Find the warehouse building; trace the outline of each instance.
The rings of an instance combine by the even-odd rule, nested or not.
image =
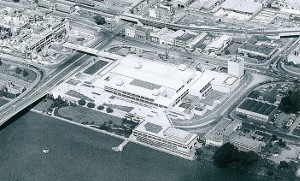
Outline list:
[[[250,15],[255,15],[260,11],[262,10],[262,4],[258,2],[249,1],[245,0],[226,0],[225,2],[221,4],[221,8],[225,10],[227,10],[239,13]]]
[[[236,109],[236,112],[241,115],[247,116],[249,118],[263,122],[265,122],[269,121],[276,112],[277,110],[277,106],[273,104],[269,103],[263,101],[250,98],[246,98]]]

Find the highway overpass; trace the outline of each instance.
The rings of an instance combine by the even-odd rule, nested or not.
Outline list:
[[[159,28],[163,28],[166,27],[173,30],[187,29],[192,30],[206,31],[215,32],[221,32],[234,33],[247,34],[260,35],[271,36],[281,38],[279,37],[299,36],[300,34],[300,28],[282,28],[273,30],[257,29],[240,29],[222,28],[207,26],[190,26],[178,24],[170,23],[166,23],[162,22],[152,19],[145,18],[141,16],[127,13],[124,13],[124,14],[120,16],[120,20],[127,21],[140,25],[141,24],[155,27]]]

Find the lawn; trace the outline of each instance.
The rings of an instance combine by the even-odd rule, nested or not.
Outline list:
[[[80,123],[84,123],[88,122],[89,123],[94,122],[95,125],[101,125],[105,122],[109,122],[110,120],[114,123],[112,124],[121,125],[122,123],[122,119],[118,117],[95,110],[79,106],[66,106],[68,107],[63,107],[59,109],[58,108],[58,113],[63,117],[67,117],[72,119],[72,121]]]

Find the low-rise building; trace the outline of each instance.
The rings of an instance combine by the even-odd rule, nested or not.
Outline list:
[[[149,8],[149,16],[158,20],[165,22],[170,22],[172,21],[174,17],[175,11],[172,5],[170,4],[161,4],[152,8]]]
[[[250,57],[261,59],[261,58],[266,59],[270,59],[273,54],[277,51],[277,47],[275,46],[270,45],[266,44],[262,44],[258,45],[249,43],[245,43],[240,47],[238,49],[238,53],[249,56]]]
[[[59,2],[57,2],[54,7],[56,8],[53,8],[57,11],[70,14],[75,11],[75,6],[72,4],[67,4]]]
[[[144,40],[148,40],[150,36],[150,31],[151,33],[152,29],[146,28],[139,26],[129,26],[125,28],[125,35],[132,38],[140,39]]]
[[[234,120],[234,121],[228,118],[222,118],[215,126],[215,127],[208,132],[205,136],[205,140],[206,144],[211,145],[217,146],[221,146],[225,143],[228,142],[229,138],[230,135],[241,128],[242,124],[243,123],[239,120]]]
[[[300,56],[299,51],[300,53],[300,48],[298,47],[297,49],[293,51],[290,55],[288,55],[287,61],[292,64],[295,65],[299,65],[300,63]]]
[[[206,46],[205,50],[209,53],[213,52],[218,53],[220,53],[223,49],[227,47],[232,40],[232,37],[228,35],[222,35],[222,36],[215,39],[209,44]]]
[[[195,159],[195,147],[198,142],[199,135],[191,133],[172,127],[171,123],[165,113],[161,112],[157,112],[152,116],[148,117],[133,130],[133,135],[136,141],[149,145],[156,148],[160,150],[166,151],[170,153],[178,156],[182,156],[191,159]]]
[[[261,152],[264,147],[265,147],[266,143],[262,141],[257,140],[240,135],[236,134],[232,134],[230,137],[229,142],[230,143],[234,145],[238,150],[243,151],[252,151],[257,153]]]
[[[173,46],[175,41],[175,38],[178,37],[182,36],[185,32],[183,30],[179,30],[175,32],[167,28],[162,28],[164,29],[157,29],[151,32],[150,33],[150,39],[153,43],[154,42],[161,44]]]
[[[247,116],[247,117],[258,121],[265,122],[269,121],[276,112],[278,107],[276,105],[263,101],[255,99],[250,98],[246,98],[241,104],[240,103],[236,109],[236,112],[241,115]]]
[[[187,7],[195,1],[196,0],[174,0],[172,3],[176,6],[180,8],[184,8]]]
[[[221,4],[221,8],[225,10],[228,10],[233,11],[239,13],[252,15],[256,15],[258,12],[262,10],[262,4],[258,2],[243,0],[225,0],[225,2]]]
[[[184,48],[186,48],[187,44],[193,40],[196,36],[198,34],[187,32],[186,31],[183,35],[179,36],[174,39],[174,46]]]

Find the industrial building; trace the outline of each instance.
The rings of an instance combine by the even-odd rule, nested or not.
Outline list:
[[[243,115],[251,119],[253,119],[258,121],[265,122],[269,121],[276,112],[277,111],[277,107],[276,105],[259,100],[250,98],[246,98],[236,109],[237,114]]]
[[[229,59],[228,60],[228,74],[232,76],[234,76],[240,78],[244,75],[244,58],[240,57],[233,57]]]
[[[221,4],[221,8],[225,10],[227,10],[239,13],[250,15],[255,15],[260,11],[262,10],[262,4],[258,2],[243,0],[227,0]]]
[[[249,43],[245,43],[240,47],[238,49],[238,53],[251,57],[259,59],[263,58],[264,59],[270,59],[272,55],[276,52],[278,48],[275,46],[270,45],[266,44],[262,44],[258,45]]]

